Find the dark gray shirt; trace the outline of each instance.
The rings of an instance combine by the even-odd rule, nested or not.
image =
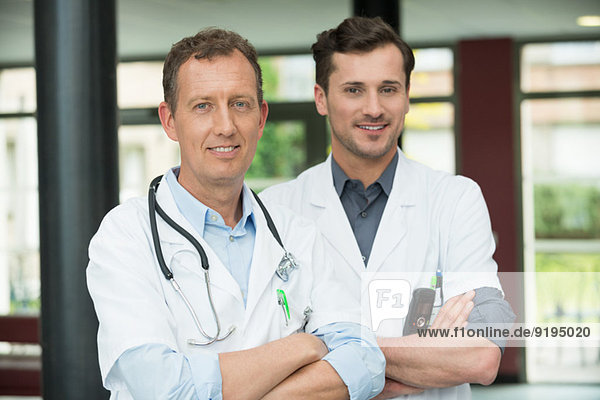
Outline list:
[[[333,182],[352,229],[361,253],[365,266],[367,265],[374,240],[380,221],[393,185],[394,176],[398,162],[398,152],[378,179],[366,189],[360,180],[350,179],[332,157],[332,166]]]

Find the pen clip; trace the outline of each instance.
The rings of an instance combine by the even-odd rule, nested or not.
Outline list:
[[[282,289],[277,289],[277,294],[278,304],[281,305],[284,315],[285,323],[288,327],[288,323],[291,317],[290,316],[289,308],[287,300],[285,293]]]

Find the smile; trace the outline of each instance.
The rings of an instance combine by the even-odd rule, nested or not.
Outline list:
[[[239,146],[230,146],[226,147],[214,147],[210,148],[210,150],[221,153],[230,152],[234,150],[234,149]]]
[[[362,129],[373,131],[376,131],[384,129],[386,125],[379,125],[375,126],[367,125],[358,125],[359,128]]]

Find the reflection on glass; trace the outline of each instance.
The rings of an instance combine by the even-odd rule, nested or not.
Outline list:
[[[36,107],[36,78],[34,68],[20,68],[0,69],[0,113],[19,113],[23,112],[28,113],[35,111]]]
[[[439,170],[455,173],[454,126],[454,106],[450,103],[425,103],[411,105],[410,112],[406,115],[405,129],[402,135],[402,149],[408,157]]]
[[[120,202],[132,197],[145,195],[150,181],[155,177],[164,173],[170,168],[179,164],[179,145],[168,138],[161,125],[137,125],[133,126],[120,126],[119,131],[119,163],[120,185]]]
[[[37,185],[38,181],[37,160],[37,145],[36,124],[34,118],[21,118],[17,119],[0,119],[0,169],[3,173],[3,178],[0,182],[0,314],[36,314],[39,310],[40,289],[39,272],[39,214]]]
[[[290,56],[267,56],[259,57],[259,63],[262,69],[264,98],[268,101],[280,102],[303,101],[313,101],[313,90],[315,82],[315,65],[311,55],[292,55]]]
[[[283,122],[268,122],[258,143],[256,154],[246,177],[249,184],[254,190],[261,190],[273,184],[291,179],[297,176],[306,166],[305,124],[300,121],[287,121]]]
[[[582,41],[578,42],[567,42],[532,44],[525,45],[522,50],[521,79],[521,87],[524,92],[565,91],[594,90],[600,89],[600,41]]]
[[[418,49],[414,50],[415,58],[415,68],[411,76],[410,97],[416,97],[441,96],[451,96],[454,90],[453,75],[453,53],[451,49],[447,48],[429,48],[427,49]]]
[[[129,62],[127,63],[120,63],[117,67],[117,88],[118,106],[121,108],[133,108],[156,107],[163,99],[162,74],[163,62]]]

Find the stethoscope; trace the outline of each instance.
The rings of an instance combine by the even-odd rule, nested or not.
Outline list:
[[[208,258],[202,246],[191,234],[169,217],[156,201],[156,193],[163,175],[157,177],[150,183],[148,197],[149,215],[152,237],[157,260],[162,273],[182,299],[191,315],[198,330],[207,341],[192,339],[187,340],[189,345],[204,346],[227,339],[235,330],[235,326],[230,326],[226,334],[220,338],[221,330],[220,322],[215,308],[210,287],[209,268]],[[191,304],[174,278],[172,271],[166,266],[160,243],[156,219],[156,213],[171,227],[189,241],[195,248],[200,256],[209,303],[216,325],[216,333],[213,337],[205,332]],[[273,221],[266,208],[256,193],[252,192],[265,217],[269,229],[276,240],[285,252],[276,270],[277,275],[284,281],[288,281],[290,271],[298,267],[295,257],[285,248]]]

